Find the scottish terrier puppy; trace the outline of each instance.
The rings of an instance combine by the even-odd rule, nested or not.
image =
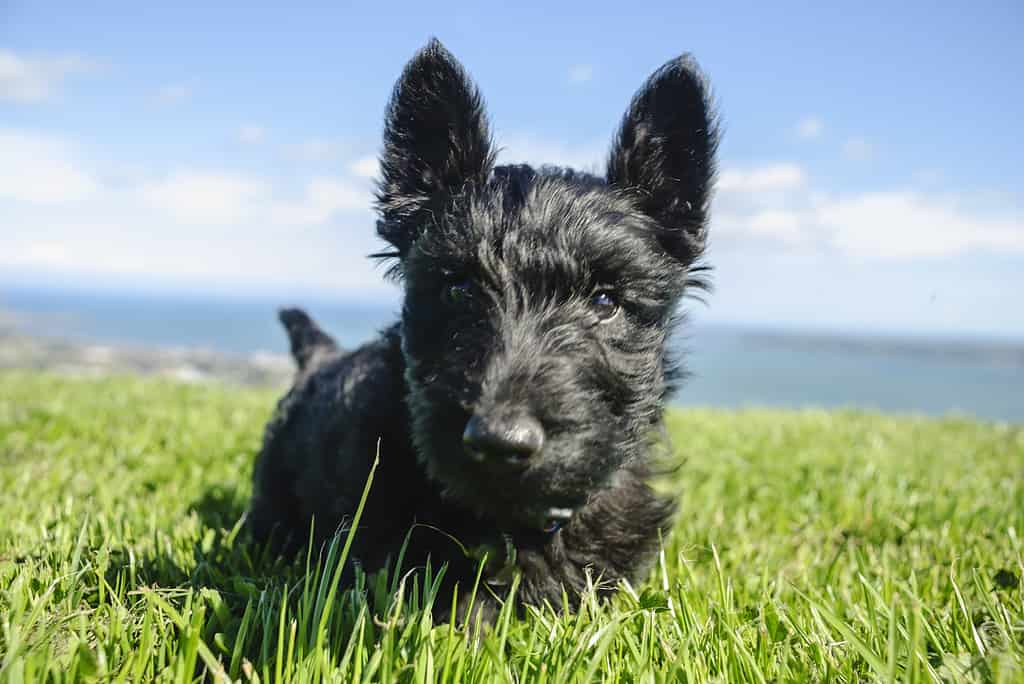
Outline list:
[[[674,507],[647,487],[649,452],[662,427],[663,405],[680,373],[666,345],[683,294],[700,287],[718,132],[705,78],[689,55],[672,60],[656,71],[634,96],[613,140],[604,178],[565,168],[497,165],[482,98],[459,62],[434,40],[409,62],[395,87],[386,116],[377,196],[378,233],[393,249],[382,254],[405,293],[400,320],[370,344],[345,352],[302,311],[281,311],[298,367],[294,385],[278,404],[256,464],[248,523],[258,539],[274,539],[285,551],[306,547],[312,524],[316,544],[350,523],[377,453],[380,460],[351,554],[367,571],[379,568],[405,547],[404,566],[447,564],[446,577],[467,596],[487,551],[477,605],[492,614],[519,575],[516,604],[575,605],[589,583],[609,593],[620,578],[635,579],[654,555]]]

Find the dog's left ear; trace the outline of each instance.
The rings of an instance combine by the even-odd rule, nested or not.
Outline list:
[[[632,195],[639,208],[658,222],[661,229],[659,239],[669,254],[687,264],[700,257],[705,247],[710,200],[715,177],[715,157],[718,141],[717,123],[705,78],[694,60],[687,54],[667,63],[652,75],[634,97],[624,117],[610,154],[607,175],[609,185]]]
[[[485,184],[495,159],[481,95],[459,63],[438,40],[432,39],[406,66],[395,87],[386,115],[381,166],[382,177],[377,187],[377,206],[382,218],[378,225],[378,234],[396,248],[399,256],[403,256],[421,231],[454,200],[470,188]]]

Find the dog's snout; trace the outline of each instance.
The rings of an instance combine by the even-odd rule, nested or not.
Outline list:
[[[467,423],[463,435],[463,444],[468,454],[477,461],[496,461],[511,465],[525,466],[530,458],[542,449],[544,438],[544,431],[539,422],[531,416],[523,414],[497,418],[474,414]]]

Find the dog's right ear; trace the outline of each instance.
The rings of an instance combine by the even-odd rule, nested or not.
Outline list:
[[[396,85],[386,115],[380,179],[376,192],[377,206],[381,216],[377,229],[379,235],[397,249],[396,256],[403,257],[418,235],[455,199],[471,187],[484,185],[495,159],[481,95],[458,62],[437,39],[432,39],[407,65]]]
[[[715,161],[718,142],[718,124],[706,79],[694,60],[687,54],[666,63],[654,73],[635,95],[624,117],[610,154],[607,175],[609,185],[633,197],[639,208],[657,221],[661,228],[659,239],[669,254],[688,265],[701,255],[705,246],[710,200],[715,178]]]

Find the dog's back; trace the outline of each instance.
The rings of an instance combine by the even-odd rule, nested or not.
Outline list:
[[[378,446],[387,457],[382,479],[393,471],[414,469],[403,401],[402,363],[395,330],[386,331],[380,338],[353,351],[345,352],[301,309],[285,309],[279,316],[288,334],[298,368],[293,385],[279,403],[266,428],[263,446],[254,468],[254,491],[247,522],[258,540],[274,542],[282,550],[293,551],[307,544],[312,521],[315,525],[314,540],[322,541],[343,526],[357,505]],[[399,517],[404,501],[399,497],[388,515],[375,517],[378,523]]]

